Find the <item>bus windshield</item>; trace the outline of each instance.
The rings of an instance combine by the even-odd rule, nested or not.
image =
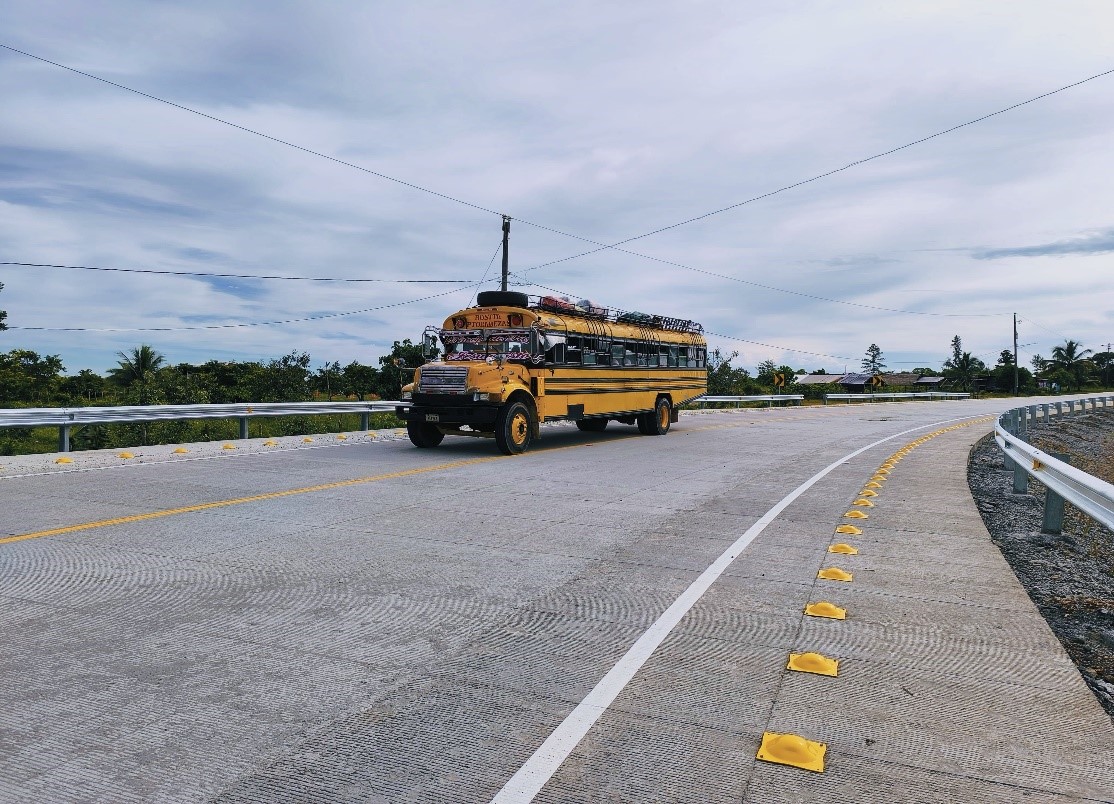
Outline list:
[[[529,359],[531,355],[531,330],[523,330],[477,331],[462,332],[458,331],[443,331],[440,336],[445,348],[444,360],[451,361],[483,360],[490,356],[502,355],[505,359]]]

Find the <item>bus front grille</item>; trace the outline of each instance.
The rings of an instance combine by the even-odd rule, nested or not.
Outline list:
[[[422,393],[460,394],[465,393],[467,385],[468,367],[462,366],[430,365],[421,369],[419,386],[417,390]]]

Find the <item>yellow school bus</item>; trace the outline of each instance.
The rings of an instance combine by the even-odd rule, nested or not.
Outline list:
[[[581,431],[603,431],[610,420],[636,426],[643,435],[664,435],[677,419],[676,407],[707,392],[706,344],[701,326],[695,322],[637,313],[613,313],[590,302],[548,296],[531,303],[527,294],[510,291],[489,291],[478,294],[476,306],[452,313],[439,328],[428,327],[423,341],[427,356],[440,345],[442,357],[415,370],[414,381],[403,388],[402,398],[412,404],[396,409],[414,445],[421,448],[438,447],[446,434],[493,438],[504,454],[523,453],[540,434],[539,423],[558,420],[574,421]]]

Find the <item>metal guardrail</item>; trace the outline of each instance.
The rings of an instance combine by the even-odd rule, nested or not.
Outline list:
[[[775,401],[800,403],[804,399],[804,395],[782,394],[774,394],[770,395],[732,396],[704,396],[691,400],[687,404],[722,403],[736,403],[740,405],[745,402],[767,402],[770,407]]]
[[[59,426],[59,451],[70,452],[70,434],[73,427],[91,424],[126,423],[199,419],[239,419],[240,438],[248,438],[248,418],[300,415],[343,414],[360,414],[362,430],[370,427],[370,414],[376,412],[393,412],[398,406],[409,406],[409,402],[385,401],[367,402],[329,402],[169,405],[59,408],[0,409],[0,428],[54,426]]]
[[[860,394],[843,393],[829,394],[824,395],[825,405],[829,399],[835,400],[844,399],[850,402],[856,400],[872,401],[883,399],[949,399],[970,398],[970,393],[934,392],[916,392]]]
[[[1114,407],[1114,396],[1104,396],[1014,408],[1002,414],[996,423],[994,433],[996,442],[1002,450],[1008,467],[1014,469],[1014,492],[1025,493],[1029,477],[1045,486],[1047,490],[1042,533],[1059,533],[1062,527],[1064,500],[1070,503],[1109,529],[1114,530],[1114,485],[1085,473],[1067,463],[1064,456],[1046,453],[1032,446],[1026,439],[1029,425],[1040,420],[1049,424],[1052,407],[1056,408],[1056,415],[1064,415],[1065,406],[1069,414],[1074,413],[1078,404],[1080,412],[1086,412],[1089,403],[1092,411]]]

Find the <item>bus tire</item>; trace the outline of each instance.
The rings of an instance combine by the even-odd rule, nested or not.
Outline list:
[[[608,424],[608,419],[604,418],[594,418],[590,419],[585,419],[577,420],[576,425],[579,430],[586,432],[603,432]]]
[[[436,426],[422,422],[408,422],[407,427],[407,433],[412,443],[419,448],[433,448],[438,446],[442,442],[444,435]]]
[[[670,430],[672,411],[670,400],[664,396],[658,398],[653,411],[639,415],[637,422],[640,433],[647,435],[664,435]]]
[[[532,441],[535,428],[534,416],[530,407],[522,401],[515,400],[508,403],[501,408],[497,419],[495,431],[496,441],[501,452],[506,455],[521,454],[528,449]]]
[[[482,291],[477,296],[477,306],[481,307],[500,306],[509,306],[525,308],[528,306],[528,295],[524,293],[515,291],[492,291]]]

